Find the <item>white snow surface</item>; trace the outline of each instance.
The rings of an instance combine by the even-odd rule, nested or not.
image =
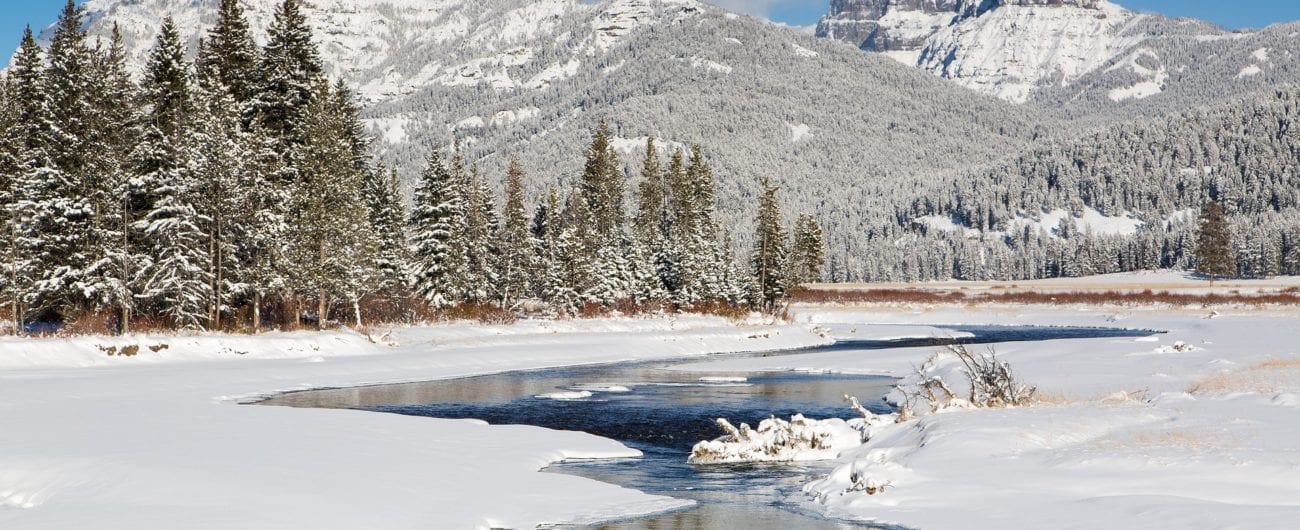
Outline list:
[[[71,339],[0,339],[0,495],[0,528],[32,530],[78,528],[119,529],[172,528],[203,529],[532,528],[541,523],[583,522],[672,509],[684,503],[572,476],[535,471],[564,458],[634,457],[639,453],[616,442],[581,433],[343,410],[320,410],[238,405],[241,401],[281,391],[436,379],[530,368],[747,350],[800,347],[828,342],[805,325],[736,324],[717,318],[685,317],[677,319],[618,319],[566,322],[525,322],[512,326],[447,325],[396,330],[374,340],[351,332],[176,336],[86,337]],[[136,357],[110,357],[98,347],[140,345]]]
[[[997,353],[1025,383],[1037,385],[1049,402],[1031,407],[1004,409],[953,409],[873,431],[870,441],[840,456],[840,465],[827,477],[812,481],[792,500],[830,515],[917,528],[1002,529],[1007,528],[1174,528],[1291,528],[1300,517],[1300,421],[1300,329],[1295,311],[1279,309],[1219,314],[1201,310],[1004,307],[959,308],[798,309],[800,317],[834,330],[871,323],[908,325],[958,324],[1107,326],[1169,331],[1155,337],[1069,340],[997,345]],[[735,359],[681,366],[676,369],[720,371],[799,370],[908,376],[934,349],[921,348],[861,352],[843,351],[787,357]],[[936,365],[935,372],[961,393],[965,381],[953,362]]]

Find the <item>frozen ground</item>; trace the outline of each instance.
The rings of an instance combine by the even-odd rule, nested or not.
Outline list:
[[[734,325],[722,319],[688,318],[676,320],[617,320],[574,322],[527,322],[508,327],[455,325],[397,330],[378,344],[352,333],[269,334],[258,338],[239,336],[92,338],[61,340],[1,339],[0,349],[0,529],[186,529],[531,528],[542,522],[582,521],[670,509],[682,503],[572,476],[535,471],[561,459],[634,456],[638,453],[615,442],[580,433],[351,411],[239,406],[237,402],[276,391],[432,379],[539,367],[813,345],[827,342],[807,325]],[[110,356],[99,347],[139,346],[135,357]]]
[[[978,312],[965,309],[803,310],[802,317],[841,335],[869,324],[982,324],[1104,326],[1167,330],[1168,334],[1138,339],[1087,339],[999,345],[996,352],[1027,382],[1037,385],[1049,403],[1027,408],[995,410],[952,410],[877,430],[870,442],[841,456],[842,465],[830,475],[807,485],[804,502],[833,516],[864,519],[916,528],[1293,528],[1300,517],[1300,377],[1300,317],[1282,312],[1213,314],[1206,311],[1164,311],[979,307]],[[792,357],[741,359],[680,366],[683,370],[800,370],[909,376],[933,352],[926,349],[866,351],[845,351]],[[952,360],[941,362],[929,373],[941,375],[959,393],[965,390],[963,378]],[[873,495],[864,491],[864,483],[884,488]]]
[[[1300,318],[1282,309],[1253,313],[1117,308],[893,307],[879,308],[800,308],[796,325],[734,324],[718,319],[527,322],[508,327],[457,325],[404,329],[372,338],[348,333],[60,339],[0,341],[0,528],[43,529],[86,527],[114,529],[185,528],[531,528],[540,523],[587,521],[674,508],[681,502],[539,469],[560,459],[635,455],[635,450],[587,434],[349,411],[237,406],[239,402],[278,391],[421,380],[552,366],[794,347],[825,343],[824,334],[862,339],[941,335],[943,324],[1076,325],[1162,329],[1170,333],[1147,339],[1094,339],[1001,345],[997,351],[1024,379],[1039,386],[1052,403],[1028,408],[945,412],[902,424],[873,428],[871,442],[840,454],[841,466],[828,477],[812,477],[799,502],[835,516],[868,519],[918,528],[1292,528],[1300,512]],[[907,375],[931,353],[925,348],[725,360],[691,366],[712,371],[799,370]],[[138,346],[135,357],[110,356],[101,348]],[[959,382],[952,363],[939,363],[933,372]]]

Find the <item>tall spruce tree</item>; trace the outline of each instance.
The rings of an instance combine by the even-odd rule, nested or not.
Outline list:
[[[347,127],[346,111],[337,104],[339,99],[328,83],[320,79],[303,117],[302,130],[304,139],[295,158],[301,163],[298,181],[294,189],[294,213],[291,223],[292,254],[298,287],[303,295],[315,297],[318,328],[323,328],[328,320],[331,302],[337,300],[349,302],[353,306],[355,320],[360,320],[359,300],[369,290],[372,252],[374,247],[369,228],[369,213],[365,205],[362,187],[365,172],[356,168],[350,134]]]
[[[1223,210],[1217,201],[1209,201],[1203,206],[1200,217],[1200,224],[1197,241],[1196,260],[1196,270],[1212,279],[1230,278],[1237,274],[1237,259],[1233,252],[1231,233]]]
[[[205,40],[197,62],[201,82],[208,88],[219,87],[230,95],[241,108],[241,113],[250,109],[245,108],[252,100],[257,90],[258,62],[257,49],[240,0],[220,0],[217,12],[217,21]]]
[[[498,248],[494,236],[499,227],[492,194],[476,165],[468,171],[464,183],[465,203],[466,283],[464,297],[467,301],[484,302],[494,297],[494,287],[498,280],[494,263],[497,258]]]
[[[92,113],[83,132],[92,151],[87,159],[90,178],[85,186],[93,214],[91,261],[84,273],[81,290],[97,308],[114,307],[118,313],[119,331],[124,334],[130,331],[131,314],[135,304],[131,282],[135,265],[140,258],[131,244],[129,205],[132,175],[130,155],[138,141],[136,134],[140,118],[137,89],[127,69],[125,46],[119,29],[115,23],[107,48],[97,47],[94,66],[94,78],[99,80],[99,89],[91,92]]]
[[[763,190],[760,198],[753,249],[751,260],[754,286],[751,297],[751,302],[754,306],[767,311],[773,310],[780,299],[784,297],[786,285],[784,269],[786,258],[785,238],[777,196],[778,188],[770,184],[767,179],[762,179],[761,184]]]
[[[168,17],[150,54],[141,89],[145,108],[143,136],[133,155],[137,172],[134,180],[145,195],[143,217],[132,225],[141,235],[144,255],[148,258],[138,273],[139,297],[179,327],[200,328],[211,318],[210,308],[214,297],[208,236],[203,228],[210,220],[200,214],[195,204],[200,201],[198,173],[192,164],[194,120],[194,101],[189,70],[180,36],[172,19]]]
[[[14,167],[10,187],[10,197],[5,204],[9,221],[7,238],[10,251],[7,256],[8,298],[13,309],[17,329],[21,331],[30,306],[38,300],[36,281],[44,271],[40,258],[47,246],[40,231],[58,220],[46,199],[51,195],[49,186],[58,185],[60,176],[54,168],[45,148],[54,141],[51,130],[54,126],[45,83],[43,54],[29,26],[25,31],[17,54],[7,76],[10,104],[13,109],[15,124],[3,131],[7,142],[15,151]]]
[[[799,217],[796,225],[791,248],[788,274],[791,285],[799,285],[817,282],[821,280],[825,263],[825,244],[822,229],[813,216],[804,214]]]
[[[283,177],[287,172],[285,158],[279,150],[281,143],[255,120],[249,128],[245,146],[251,153],[243,172],[238,200],[247,219],[243,226],[244,230],[236,237],[237,244],[235,250],[240,266],[235,272],[243,294],[249,297],[252,311],[251,325],[254,333],[259,332],[264,322],[264,306],[287,295],[292,264],[285,252],[285,242],[290,236],[289,224],[292,188]]]
[[[93,111],[90,95],[97,80],[93,79],[93,55],[81,26],[85,13],[74,1],[68,0],[55,26],[43,82],[49,119],[53,125],[46,130],[50,141],[43,147],[48,160],[37,200],[39,213],[38,228],[31,232],[36,247],[31,254],[37,275],[38,306],[59,311],[85,307],[84,273],[94,260],[90,253],[94,248],[94,209],[89,200],[97,175],[92,174],[87,158],[100,151],[86,142],[95,136],[87,133]]]
[[[503,221],[496,236],[500,250],[500,256],[496,263],[497,292],[503,307],[511,307],[521,299],[529,295],[533,290],[533,279],[536,257],[532,235],[529,230],[529,220],[525,211],[523,182],[525,175],[522,168],[517,160],[511,160],[507,170],[504,189],[505,199]]]
[[[375,278],[377,291],[390,297],[397,297],[404,293],[408,266],[407,243],[405,232],[406,213],[402,201],[399,178],[395,168],[390,171],[380,166],[377,170],[364,172],[363,191],[369,214],[370,229],[376,239],[375,258]]]
[[[252,106],[253,113],[261,122],[267,133],[281,142],[284,149],[289,152],[288,147],[305,141],[301,131],[302,118],[313,94],[313,87],[323,72],[322,63],[306,18],[302,11],[301,0],[284,0],[277,9],[268,32],[268,41],[259,60],[257,84]]]
[[[14,207],[17,203],[18,196],[17,181],[20,175],[20,138],[14,133],[19,130],[19,112],[15,97],[12,79],[0,73],[0,257],[0,295],[0,308],[6,308],[12,315],[7,321],[16,333],[20,331],[20,306],[15,295],[17,282],[15,262],[18,255],[16,244],[17,227]]]
[[[459,180],[443,162],[440,153],[435,148],[429,155],[415,194],[408,224],[411,248],[412,287],[418,295],[435,308],[444,308],[458,304],[463,290],[465,263],[463,242],[464,208]]]

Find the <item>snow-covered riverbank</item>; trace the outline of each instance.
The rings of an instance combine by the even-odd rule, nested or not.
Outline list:
[[[450,325],[396,330],[382,345],[351,333],[270,334],[262,337],[230,336],[45,339],[0,339],[0,529],[281,528],[531,528],[540,523],[590,520],[670,509],[682,503],[581,478],[535,471],[561,459],[632,456],[638,453],[615,442],[580,433],[350,411],[237,406],[241,400],[278,391],[432,379],[553,366],[808,346],[828,342],[805,325],[736,325],[723,319],[693,317],[676,319],[528,322],[513,326]],[[140,346],[135,357],[110,356],[101,348]]]
[[[1010,362],[1023,380],[1038,386],[1050,403],[1019,409],[949,411],[877,431],[873,440],[841,457],[843,464],[828,477],[808,484],[806,503],[832,516],[864,519],[916,528],[1291,528],[1300,517],[1300,350],[1300,317],[1280,312],[1215,313],[1190,310],[1172,311],[979,307],[978,312],[955,308],[804,310],[803,317],[845,336],[869,323],[1105,326],[1165,330],[1168,334],[1138,339],[1089,339],[998,345],[998,358]],[[679,366],[683,370],[799,370],[908,376],[932,352],[916,349],[823,353],[793,357],[726,360]],[[932,370],[961,391],[965,380],[950,361]],[[885,487],[872,496],[861,490],[868,483]]]

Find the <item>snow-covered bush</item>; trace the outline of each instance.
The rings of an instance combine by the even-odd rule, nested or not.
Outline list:
[[[910,381],[898,388],[904,399],[900,405],[900,421],[906,421],[912,418],[918,405],[925,404],[931,413],[950,408],[997,408],[1027,405],[1035,401],[1037,393],[1036,387],[1026,385],[1017,380],[1009,363],[998,360],[995,349],[990,347],[986,353],[973,353],[962,344],[956,343],[946,347],[945,351],[934,354],[923,364],[915,368],[915,373]],[[968,392],[965,398],[959,396],[947,383],[939,373],[939,365],[946,358],[952,358],[961,364],[960,372],[967,378]]]
[[[717,420],[718,426],[727,434],[714,440],[699,442],[693,449],[688,461],[693,464],[712,464],[746,462],[782,462],[833,459],[842,451],[860,445],[863,441],[862,431],[842,419],[815,420],[796,414],[788,421],[773,417],[762,421],[756,430],[743,422],[738,428],[722,417]]]

